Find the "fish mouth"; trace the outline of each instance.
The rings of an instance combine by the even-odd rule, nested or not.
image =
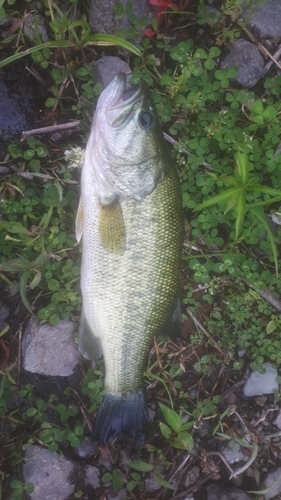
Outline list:
[[[119,73],[115,78],[116,83],[117,87],[115,96],[114,100],[111,104],[110,109],[115,110],[120,109],[125,106],[131,106],[140,100],[143,93],[142,83],[134,85],[130,84],[127,80],[127,75],[124,73]]]

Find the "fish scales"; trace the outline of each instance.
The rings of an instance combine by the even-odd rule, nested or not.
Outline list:
[[[81,278],[81,287],[83,299],[83,312],[89,332],[81,323],[80,336],[89,335],[96,339],[101,349],[97,354],[103,353],[105,364],[105,385],[107,394],[97,420],[97,430],[101,442],[111,441],[121,433],[142,441],[146,438],[147,411],[143,389],[143,373],[150,345],[154,336],[161,332],[177,303],[179,266],[181,252],[183,227],[181,195],[179,181],[161,131],[156,140],[155,133],[146,139],[147,150],[143,151],[143,144],[139,145],[139,136],[135,133],[131,134],[130,149],[127,143],[116,146],[110,139],[106,145],[97,144],[96,149],[102,149],[101,154],[105,151],[108,164],[114,160],[118,177],[117,181],[110,180],[118,193],[120,188],[116,186],[122,176],[122,164],[124,158],[133,157],[142,165],[148,163],[147,170],[151,170],[150,162],[158,162],[159,173],[153,173],[153,181],[150,173],[138,171],[136,175],[128,168],[124,191],[132,189],[134,196],[119,196],[107,204],[106,189],[92,169],[83,167],[81,182],[81,197],[83,208],[83,236]],[[117,242],[117,249],[109,250],[101,235],[101,221],[105,216],[111,220],[108,230],[107,239]],[[118,249],[119,241],[115,233],[121,215],[124,229],[124,246]],[[143,184],[148,177],[148,194],[138,195],[137,186]],[[145,103],[137,101],[131,112],[132,116],[139,111],[137,105],[143,107]],[[91,357],[87,351],[82,344],[81,349],[84,355]],[[111,174],[107,170],[106,183]]]
[[[175,172],[171,169],[170,173],[151,195],[140,202],[133,200],[121,202],[126,234],[126,250],[123,255],[109,255],[101,245],[98,235],[98,206],[94,210],[92,198],[84,207],[84,215],[90,228],[89,232],[91,236],[84,244],[81,278],[84,310],[88,312],[86,317],[94,333],[102,332],[102,347],[106,369],[106,389],[114,393],[122,393],[134,390],[142,386],[143,363],[152,337],[160,331],[165,322],[178,293],[178,259],[181,228],[177,222],[181,208],[179,193],[173,196],[172,191],[179,190]],[[142,336],[142,347],[140,350],[140,336]]]

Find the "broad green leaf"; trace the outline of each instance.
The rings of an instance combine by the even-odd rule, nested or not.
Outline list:
[[[207,59],[208,57],[207,53],[206,53],[205,49],[204,49],[201,48],[197,49],[194,55],[194,57],[202,59]]]
[[[122,487],[124,483],[124,480],[122,475],[118,469],[114,469],[112,472],[112,484],[114,489],[116,490],[120,490]]]
[[[102,477],[102,481],[106,483],[110,482],[112,480],[112,476],[111,473],[107,473],[109,472],[105,473]]]
[[[179,439],[181,440],[184,446],[188,451],[192,451],[194,443],[193,437],[189,433],[185,431],[182,431],[178,433],[178,434]]]
[[[259,115],[261,115],[263,112],[263,105],[262,101],[258,100],[256,101],[254,101],[251,106],[251,110],[255,113]]]
[[[176,412],[165,405],[161,403],[159,403],[160,408],[164,416],[166,421],[171,427],[175,432],[177,432],[181,429],[182,425],[182,422],[180,417]]]
[[[172,433],[171,429],[165,424],[161,422],[160,425],[160,429],[163,436],[167,439],[169,439]]]
[[[264,120],[262,115],[253,115],[255,116],[251,116],[252,120],[259,125],[263,125],[264,124]]]
[[[209,58],[212,58],[217,57],[221,54],[221,50],[217,47],[214,46],[210,48],[209,53]]]
[[[278,322],[275,321],[277,320],[271,320],[267,325],[266,332],[267,334],[271,334],[277,327],[278,326]]]
[[[154,469],[154,465],[148,463],[141,460],[137,460],[139,461],[128,461],[128,465],[132,468],[140,472],[148,472],[153,470]]]
[[[162,486],[168,489],[174,490],[174,486],[172,485],[167,481],[163,478],[157,469],[155,469],[155,478],[158,483]]]
[[[16,258],[4,263],[0,264],[0,270],[6,272],[15,272],[24,271],[28,269],[29,269],[29,262],[21,258]]]
[[[24,490],[29,493],[32,493],[34,491],[34,487],[33,483],[26,481],[28,482],[25,482],[24,486]]]
[[[126,488],[128,492],[132,492],[136,486],[137,484],[137,482],[135,481],[130,481],[129,483],[128,481]]]
[[[274,106],[267,106],[263,113],[264,118],[266,118],[268,120],[274,120],[276,116],[277,111],[276,110]]]

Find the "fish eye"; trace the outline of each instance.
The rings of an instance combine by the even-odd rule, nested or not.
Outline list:
[[[145,129],[150,129],[154,122],[154,118],[153,114],[149,111],[142,111],[139,115],[139,122],[142,128]]]

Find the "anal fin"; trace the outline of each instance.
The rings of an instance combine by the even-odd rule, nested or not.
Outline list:
[[[82,310],[79,327],[78,334],[78,343],[79,349],[82,355],[87,359],[94,360],[102,356],[102,350],[99,338],[92,332],[85,315],[83,309]]]

